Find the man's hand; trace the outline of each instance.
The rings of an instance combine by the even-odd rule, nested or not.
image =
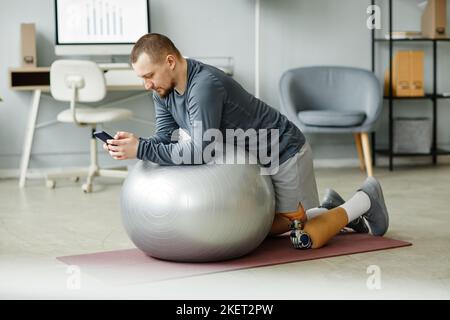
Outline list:
[[[117,132],[113,139],[109,139],[103,146],[104,149],[108,151],[112,158],[118,160],[135,159],[137,155],[138,146],[139,144],[139,140],[134,134],[127,132]]]

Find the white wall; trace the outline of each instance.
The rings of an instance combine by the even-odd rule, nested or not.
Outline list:
[[[370,32],[366,26],[366,9],[371,1],[351,0],[261,0],[261,98],[274,107],[279,109],[278,82],[281,75],[288,68],[312,65],[341,65],[370,68]],[[151,0],[152,31],[168,35],[186,56],[233,56],[235,61],[235,78],[250,92],[254,92],[254,0]],[[53,0],[0,0],[0,75],[0,95],[4,100],[0,105],[0,169],[18,169],[27,119],[31,101],[31,93],[9,91],[8,87],[7,68],[19,66],[20,38],[20,22],[35,22],[38,34],[38,65],[48,67],[55,58],[53,51],[54,35],[54,17]],[[58,124],[37,130],[30,166],[34,168],[81,165],[88,161],[88,146],[89,130],[77,128],[67,124]],[[352,136],[308,136],[313,146],[316,159],[347,159],[356,158]],[[394,8],[395,29],[419,30],[420,26],[420,13],[415,0],[396,0]],[[439,90],[450,91],[449,71],[450,67],[450,43],[441,43],[439,47]],[[438,137],[443,144],[450,145],[450,126],[446,126],[450,119],[449,101],[441,101],[439,108],[439,126]],[[395,115],[417,115],[430,114],[431,102],[419,101],[399,104]],[[152,119],[154,110],[149,97],[142,97],[127,105],[139,118]],[[38,122],[52,119],[65,107],[49,99],[43,99]],[[121,122],[107,129],[112,132],[116,129],[131,131],[143,136],[150,136],[154,128],[131,122]],[[377,55],[384,57],[377,60],[377,72],[381,75],[387,63],[386,45],[378,45]],[[382,117],[377,143],[387,144],[387,111]],[[430,45],[420,45],[428,54],[426,64],[428,80],[431,76]],[[130,93],[108,94],[107,100],[129,95]],[[115,164],[103,152],[102,163]],[[387,28],[387,15],[384,10],[382,28]],[[380,5],[386,4],[387,0],[377,0]],[[411,44],[408,48],[418,48]]]

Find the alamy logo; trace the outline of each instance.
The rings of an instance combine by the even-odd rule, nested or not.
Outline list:
[[[381,270],[379,266],[377,265],[370,265],[369,267],[368,265],[366,272],[370,275],[366,281],[366,285],[369,290],[380,290],[381,288]]]
[[[69,274],[69,275],[67,279],[66,284],[67,289],[72,290],[79,290],[81,287],[81,271],[79,266],[73,265],[67,266],[66,273]]]
[[[379,6],[377,5],[372,5],[368,6],[366,11],[369,16],[366,21],[367,28],[371,30],[376,29],[381,29],[381,10]]]
[[[244,131],[243,129],[226,129],[224,138],[222,131],[218,129],[210,129],[203,131],[203,126],[201,121],[194,121],[193,128],[190,138],[186,139],[179,139],[180,133],[172,133],[172,141],[178,141],[171,150],[171,160],[175,165],[188,164],[257,164],[261,165],[260,172],[263,175],[272,175],[278,173],[279,163],[279,129],[262,129],[256,130],[252,128]],[[248,152],[239,152],[236,148],[244,149]]]

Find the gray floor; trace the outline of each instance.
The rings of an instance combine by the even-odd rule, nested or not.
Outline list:
[[[99,178],[94,194],[82,194],[79,184],[68,181],[60,182],[55,190],[50,190],[45,187],[42,180],[31,180],[25,189],[19,189],[17,180],[0,180],[0,298],[90,298],[199,299],[203,298],[214,299],[271,299],[354,298],[358,299],[403,298],[450,298],[450,264],[449,235],[450,215],[448,204],[450,199],[450,168],[447,164],[435,167],[428,166],[399,168],[392,172],[377,167],[376,175],[382,183],[391,219],[391,226],[386,236],[413,242],[410,247],[265,267],[129,286],[116,286],[102,282],[86,274],[81,274],[80,288],[74,288],[69,284],[71,275],[66,265],[57,261],[55,257],[59,256],[129,248],[133,247],[121,226],[119,202],[120,182]],[[333,187],[346,197],[350,196],[364,179],[364,175],[356,169],[318,169],[316,175],[321,196],[325,186]],[[376,288],[370,285],[374,277],[369,266],[376,266],[380,286]]]

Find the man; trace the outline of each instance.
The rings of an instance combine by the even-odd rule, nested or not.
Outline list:
[[[169,38],[161,34],[151,33],[143,36],[136,43],[131,53],[132,66],[137,75],[143,78],[146,90],[153,90],[156,119],[156,133],[148,139],[140,138],[129,132],[119,132],[104,147],[114,159],[120,160],[137,158],[165,165],[174,165],[179,164],[177,155],[186,151],[191,151],[191,159],[201,159],[200,163],[206,163],[203,152],[207,144],[203,139],[193,139],[186,141],[173,142],[172,135],[176,129],[182,129],[192,137],[200,129],[200,136],[209,130],[218,130],[225,137],[229,129],[253,132],[259,142],[255,144],[244,143],[244,147],[255,152],[258,156],[268,151],[270,155],[271,176],[274,188],[276,201],[276,213],[271,231],[272,235],[284,233],[289,230],[293,220],[304,222],[308,219],[306,210],[318,207],[319,202],[313,166],[312,151],[302,132],[282,114],[249,93],[233,79],[220,70],[216,68],[191,59],[184,58]],[[361,201],[365,206],[356,206],[358,211],[353,212],[342,227],[356,219],[358,227],[364,229],[365,223],[363,219],[358,219],[362,214],[369,215],[368,210],[360,211],[366,207],[371,207],[370,195],[354,201]],[[341,199],[330,193],[325,202],[331,207],[341,205]],[[383,201],[379,207],[383,207],[385,211],[376,214],[383,217],[381,233],[385,233],[387,214]],[[264,138],[272,139],[268,147],[260,143]],[[324,210],[312,209],[312,213],[323,212]],[[355,210],[353,206],[346,210]],[[272,142],[275,135],[276,143]],[[371,185],[378,182],[371,181]]]

